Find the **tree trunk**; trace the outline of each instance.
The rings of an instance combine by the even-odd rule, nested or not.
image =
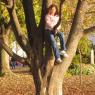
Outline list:
[[[63,95],[62,88],[63,81],[64,77],[64,75],[66,72],[71,63],[74,56],[75,55],[77,46],[80,40],[83,36],[83,33],[82,32],[78,32],[76,33],[71,37],[70,42],[69,44],[67,53],[69,54],[69,60],[68,58],[64,58],[63,63],[59,65],[54,67],[51,78],[49,86],[49,93],[48,91],[49,95]]]
[[[1,63],[1,53],[2,47],[0,47],[0,76],[2,74]]]
[[[9,62],[9,56],[5,50],[3,48],[1,51],[1,72],[2,74],[6,74],[12,71],[10,71]],[[4,36],[3,39],[3,40],[8,46],[8,36]]]
[[[82,26],[83,24],[84,16],[86,9],[86,3],[84,0],[83,2],[80,0],[79,0],[77,6],[73,21],[71,29],[69,36],[69,41],[68,39],[67,44],[68,48],[67,46],[67,52],[69,56],[69,58],[63,58],[63,63],[58,65],[58,66],[56,65],[53,69],[52,74],[49,85],[49,92],[48,90],[49,95],[63,95],[62,88],[63,81],[64,77],[64,75],[68,69],[68,67],[69,67],[76,52],[77,47],[80,40],[83,36],[84,35]],[[84,7],[85,5],[85,9]]]
[[[41,84],[40,79],[38,73],[39,75],[38,71],[39,72],[37,68],[35,64],[37,63],[33,63],[33,67],[32,65],[31,71],[33,75],[33,78],[35,86],[35,91],[36,91],[35,95],[40,95]],[[32,68],[34,67],[35,65],[35,68]]]
[[[9,64],[9,57],[5,50],[3,49],[2,48],[1,55],[1,60],[2,68],[1,66],[2,70],[2,73],[6,73],[10,71]]]

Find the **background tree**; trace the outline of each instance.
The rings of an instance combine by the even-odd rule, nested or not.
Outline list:
[[[5,45],[10,45],[8,46],[10,46],[12,41],[14,38],[11,31],[12,31],[10,23],[10,18],[8,17],[8,13],[6,8],[2,2],[0,2],[0,42],[3,43],[1,46],[0,44],[0,56],[1,54],[0,59],[1,57],[0,62],[0,67],[1,67],[0,71],[1,75],[4,74],[2,75],[7,74],[11,74],[12,73],[10,69],[10,65],[9,67],[10,63],[9,65],[10,61],[9,63],[10,59],[8,53],[3,49],[6,48],[8,51],[8,49]],[[2,48],[2,45],[5,46]],[[6,44],[4,45],[4,42]]]
[[[1,45],[0,48],[0,68],[1,66],[0,71],[1,76],[2,74],[6,74],[11,72],[9,66],[9,56],[6,52],[2,47]],[[4,19],[2,18],[0,18],[0,23],[1,21],[0,26],[0,43],[1,41],[6,43],[8,45],[9,44],[8,40],[9,42],[8,37],[8,35],[10,34],[8,34],[10,30],[8,25],[7,31],[5,31]]]
[[[83,36],[91,32],[93,32],[95,31],[95,27],[93,23],[90,27],[83,27],[84,24],[85,14],[87,12],[88,8],[88,4],[92,4],[91,3],[91,1],[81,0],[76,1],[76,2],[72,18],[70,25],[71,25],[70,30],[67,41],[66,46],[67,44],[67,52],[69,55],[69,61],[68,58],[63,58],[63,60],[62,64],[54,65],[54,58],[52,54],[52,50],[50,46],[48,45],[47,40],[44,36],[45,19],[44,19],[47,6],[48,6],[50,0],[42,0],[41,3],[41,11],[39,23],[38,25],[36,22],[34,8],[34,4],[35,0],[23,0],[19,3],[21,3],[21,8],[22,6],[24,10],[23,11],[25,16],[25,20],[26,30],[27,34],[25,35],[22,31],[20,22],[17,15],[16,8],[16,1],[14,0],[2,0],[8,11],[10,19],[10,23],[14,34],[17,42],[26,53],[27,54],[27,58],[23,58],[13,53],[3,41],[0,42],[2,46],[7,52],[10,56],[14,57],[15,59],[24,63],[26,63],[30,66],[33,77],[36,90],[36,95],[48,95],[46,94],[53,95],[62,95],[62,86],[65,72],[68,70],[68,66],[69,67],[76,52],[77,47],[80,40]],[[64,0],[60,0],[59,5],[60,14],[61,14],[62,8],[64,5],[66,1]],[[94,0],[92,3],[93,4],[94,4]],[[59,22],[58,24],[55,26],[58,26]],[[45,39],[45,43],[44,45],[44,41]],[[44,70],[43,68],[44,66]],[[60,20],[59,21],[60,23]]]

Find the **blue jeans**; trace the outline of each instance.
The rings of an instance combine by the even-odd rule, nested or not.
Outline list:
[[[54,54],[55,58],[56,59],[60,58],[60,53],[55,39],[54,34],[52,34],[52,32],[48,30],[46,30],[46,37],[48,37],[48,40],[50,44],[53,49]],[[58,36],[60,40],[61,50],[66,50],[64,38],[64,36],[62,32],[57,32],[56,36]]]

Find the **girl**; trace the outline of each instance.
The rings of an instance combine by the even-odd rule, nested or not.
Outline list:
[[[68,55],[65,50],[66,50],[65,44],[64,41],[64,37],[62,32],[59,32],[60,26],[60,24],[57,28],[57,30],[56,34],[59,38],[60,40],[61,50],[59,53],[59,49],[58,49],[56,41],[54,37],[54,32],[56,31],[53,31],[54,26],[58,23],[59,20],[58,9],[56,5],[52,4],[53,5],[50,5],[47,11],[47,13],[45,17],[46,26],[45,24],[45,26],[46,34],[53,49],[54,55],[55,56],[55,60],[57,63],[61,63],[62,61],[60,57],[60,53],[62,55],[64,55],[64,57],[68,57]]]

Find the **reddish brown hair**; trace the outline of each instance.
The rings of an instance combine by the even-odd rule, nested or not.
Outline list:
[[[58,13],[58,9],[57,5],[54,4],[50,5],[47,9],[47,13],[45,14],[48,14],[49,10],[51,10],[54,6],[56,8],[56,12],[55,15],[56,15],[60,14]]]

